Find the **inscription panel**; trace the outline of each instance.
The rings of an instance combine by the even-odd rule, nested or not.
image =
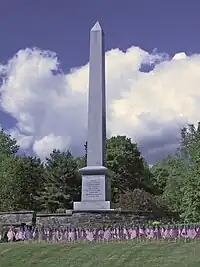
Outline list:
[[[104,201],[105,199],[105,176],[103,175],[92,175],[88,176],[83,176],[82,179],[82,201],[100,201],[98,200]]]

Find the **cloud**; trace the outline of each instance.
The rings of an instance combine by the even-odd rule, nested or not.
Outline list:
[[[134,142],[138,142],[140,148],[150,163],[160,157],[174,151],[179,141],[180,128],[188,122],[195,123],[199,120],[200,109],[199,105],[200,97],[200,74],[199,70],[200,64],[200,55],[196,54],[188,56],[184,53],[177,54],[171,59],[165,54],[159,54],[154,51],[150,54],[138,47],[132,47],[124,52],[118,49],[114,49],[106,53],[107,114],[108,135],[124,134],[131,137]],[[27,49],[20,51],[4,65],[0,64],[0,75],[3,81],[0,90],[1,95],[0,102],[0,108],[16,119],[17,123],[9,132],[17,139],[22,149],[32,149],[35,154],[43,159],[55,148],[62,149],[72,149],[75,154],[83,153],[83,145],[86,139],[87,117],[88,64],[71,70],[69,74],[63,73],[59,65],[59,61],[56,54],[50,51],[42,51],[38,49]],[[143,65],[149,68],[150,72],[142,72]]]
[[[67,143],[66,137],[60,136],[55,136],[53,133],[46,136],[38,141],[36,140],[33,145],[33,149],[37,155],[38,155],[42,158],[44,158],[52,152],[54,148],[60,148],[63,150],[65,150],[69,148],[70,142],[70,138]]]

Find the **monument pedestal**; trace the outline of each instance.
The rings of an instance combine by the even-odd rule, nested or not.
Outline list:
[[[94,211],[109,210],[111,209],[110,205],[110,201],[83,201],[79,202],[74,202],[74,206],[73,209],[79,211]]]
[[[107,174],[107,168],[102,166],[87,166],[87,167],[80,169],[80,171],[82,175],[82,191],[81,202],[74,202],[74,210],[107,210],[111,209],[110,202],[110,183],[109,178]]]

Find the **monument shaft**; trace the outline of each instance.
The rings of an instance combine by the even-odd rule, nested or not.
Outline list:
[[[90,33],[90,59],[89,82],[89,91],[88,114],[88,126],[87,149],[87,166],[104,166],[105,162],[105,152],[106,130],[106,109],[105,102],[106,104],[105,93],[105,73],[104,38],[104,34],[98,22],[97,22],[91,30]]]

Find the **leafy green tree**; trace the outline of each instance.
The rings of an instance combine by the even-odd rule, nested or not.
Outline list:
[[[46,160],[45,171],[45,175],[46,179],[44,191],[40,192],[40,196],[36,199],[40,202],[43,209],[52,212],[54,212],[59,209],[67,209],[72,208],[73,201],[80,200],[81,183],[81,179],[80,175],[78,171],[78,162],[72,155],[69,151],[61,153],[59,150],[54,150]]]
[[[126,192],[120,195],[118,206],[122,209],[138,211],[143,211],[152,212],[153,215],[160,216],[164,216],[168,214],[169,212],[168,206],[166,204],[162,199],[159,199],[155,196],[149,193],[142,189],[137,188],[132,191],[127,190]]]
[[[200,122],[199,122],[197,127],[194,126],[194,124],[188,124],[188,126],[181,129],[181,139],[180,146],[177,153],[184,161],[185,165],[190,166],[196,164],[194,163],[199,163],[200,157]]]
[[[183,196],[181,206],[181,217],[185,219],[185,221],[190,222],[198,222],[200,219],[200,169],[195,166],[191,166],[188,170],[186,174],[186,178],[184,181],[183,188],[182,186]]]
[[[187,166],[185,173],[185,177],[182,188],[183,196],[181,204],[181,215],[185,220],[189,220],[195,222],[199,221],[200,219],[200,169],[199,165],[200,161],[200,124],[199,122],[197,128],[192,124],[190,124],[186,127],[182,129],[181,136],[181,144],[179,152]]]
[[[155,164],[151,169],[153,175],[154,183],[155,187],[158,188],[159,194],[161,194],[163,199],[167,202],[173,212],[174,211],[178,212],[184,220],[185,219],[196,221],[200,219],[200,202],[198,196],[200,189],[200,183],[199,185],[200,175],[199,165],[200,159],[200,125],[199,123],[197,129],[193,124],[189,124],[188,126],[181,129],[181,137],[180,146],[177,151],[176,155],[167,157],[163,160]]]
[[[163,199],[165,199],[170,207],[172,211],[178,212],[180,213],[182,203],[183,193],[183,185],[185,180],[187,169],[182,158],[175,156],[173,157],[167,157],[165,160],[166,168],[168,173],[168,177],[166,183],[163,194]]]
[[[0,131],[0,157],[3,153],[4,157],[6,155],[12,155],[17,153],[19,149],[19,145],[18,147],[17,142],[15,139],[11,138],[11,135],[5,133],[5,132],[2,128]]]
[[[18,166],[16,158],[11,155],[8,155],[1,158],[0,163],[0,185],[1,183],[0,190],[0,210],[3,211],[7,211],[16,210],[18,209],[18,205],[17,201],[20,194],[20,190],[17,183],[16,182],[16,174],[18,171]]]
[[[15,156],[14,156],[17,152],[19,148],[15,139],[12,139],[10,135],[5,133],[3,129],[0,132],[0,186],[0,210],[11,210],[15,208],[16,206],[16,196],[18,196],[18,189],[20,189],[16,186],[15,179],[15,175],[18,169],[16,162]]]
[[[44,184],[45,180],[44,173],[44,167],[40,160],[41,159],[39,159],[35,157],[18,156],[17,159],[18,168],[18,172],[16,174],[16,182],[20,190],[20,194],[18,197],[18,201],[17,201],[20,209],[27,210],[36,210],[34,211],[40,210],[39,203],[36,199],[38,195],[38,191],[43,191],[44,189]]]
[[[169,171],[167,170],[166,166],[163,166],[163,161],[159,162],[156,162],[152,167],[150,170],[150,171],[152,174],[153,178],[153,182],[154,186],[156,189],[156,194],[161,195],[163,194],[166,186],[169,175]]]
[[[142,156],[141,155],[136,144],[132,143],[130,138],[123,136],[111,137],[111,138],[107,140],[106,149],[106,164],[108,168],[111,172],[110,171],[111,176],[112,194],[113,201],[116,202],[120,194],[129,190],[133,190],[137,188],[143,189],[150,192],[154,189],[151,180],[151,175]]]
[[[38,202],[33,198],[37,195],[37,191],[42,189],[44,185],[44,169],[39,159],[30,157],[14,156],[11,155],[4,157],[0,164],[0,179],[2,185],[0,189],[0,210],[39,210]]]
[[[76,157],[76,158],[78,169],[80,169],[86,166],[85,157]]]

